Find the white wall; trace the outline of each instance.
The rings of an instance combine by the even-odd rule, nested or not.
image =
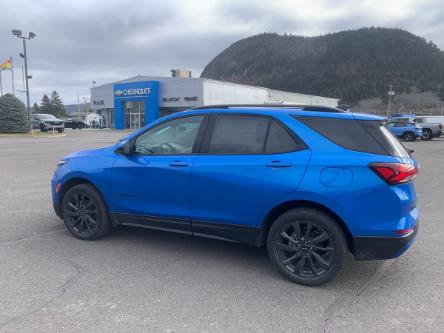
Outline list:
[[[334,107],[338,106],[338,99],[282,91],[274,90],[262,87],[258,87],[206,79],[205,80],[203,85],[204,89],[204,105],[229,104],[295,104],[320,105]]]
[[[227,82],[215,81],[206,79],[203,84],[204,91],[204,95],[203,99],[204,105],[231,104],[259,104],[266,103],[268,99],[267,88],[256,87],[231,83]]]
[[[269,90],[269,95],[270,97],[269,102],[273,103],[294,104],[319,105],[333,107],[337,107],[338,103],[338,99],[324,97],[311,95],[302,94],[275,90]]]

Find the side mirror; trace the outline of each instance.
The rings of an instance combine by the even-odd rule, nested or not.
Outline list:
[[[126,142],[122,145],[116,150],[116,153],[128,156],[129,154],[130,156],[133,152],[133,145],[131,140]]]

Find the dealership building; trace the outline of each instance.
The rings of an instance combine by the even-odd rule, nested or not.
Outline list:
[[[91,110],[102,115],[104,126],[119,129],[137,129],[152,121],[169,114],[191,108],[211,105],[230,104],[295,104],[318,105],[337,107],[338,99],[274,90],[266,88],[226,82],[203,78],[192,78],[190,72],[181,70],[172,70],[174,77],[164,77],[138,76],[127,79],[98,86],[91,88]]]

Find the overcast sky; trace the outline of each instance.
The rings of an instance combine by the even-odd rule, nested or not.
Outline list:
[[[108,0],[104,1],[92,0],[61,1],[47,0],[0,0],[0,63],[13,55],[15,62],[16,89],[22,90],[21,68],[22,62],[18,55],[22,50],[21,40],[11,35],[11,29],[20,29],[33,32],[38,36],[28,43],[29,71],[33,77],[30,82],[31,102],[40,102],[42,95],[57,89],[66,104],[77,103],[77,94],[88,96],[92,81],[96,81],[98,85],[140,74],[169,76],[171,68],[191,69],[195,77],[199,76],[205,65],[221,51],[239,39],[263,32],[289,33],[309,36],[366,26],[379,26],[403,28],[434,42],[444,50],[444,0],[310,0],[306,1],[290,0],[246,0],[187,0],[145,0]],[[11,91],[10,72],[3,72],[3,93]],[[18,96],[24,100],[24,94],[19,92]]]

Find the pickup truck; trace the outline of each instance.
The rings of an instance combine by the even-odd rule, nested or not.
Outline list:
[[[425,117],[419,116],[413,117],[393,117],[388,120],[389,123],[399,123],[401,122],[418,124],[422,129],[422,138],[428,141],[433,139],[433,138],[441,136],[443,133],[442,128],[443,130],[443,126],[440,122],[435,123],[425,122]]]

